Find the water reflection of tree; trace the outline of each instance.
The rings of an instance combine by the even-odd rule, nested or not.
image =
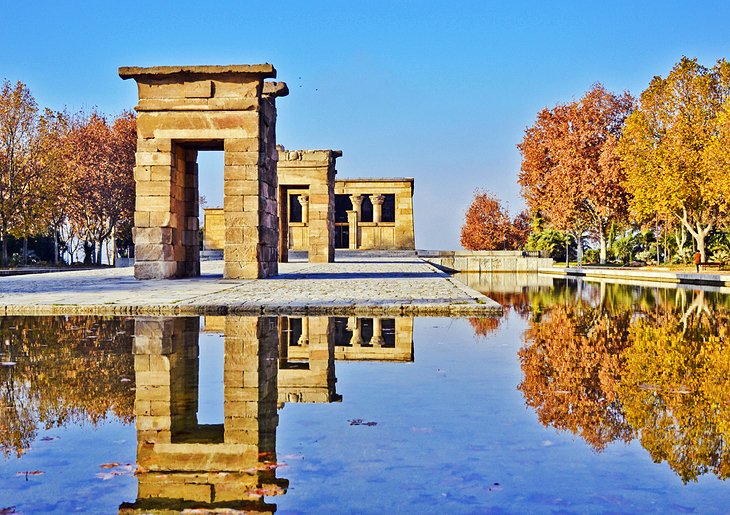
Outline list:
[[[627,333],[631,315],[628,311],[611,315],[586,305],[561,304],[550,308],[539,321],[532,321],[525,335],[528,344],[518,352],[525,378],[518,387],[522,392],[528,405],[536,410],[541,423],[577,434],[595,449],[601,451],[610,443],[617,440],[629,441],[633,436],[633,432],[625,420],[619,402],[617,390],[624,359],[622,355],[627,345]]]
[[[484,338],[490,335],[496,331],[512,310],[524,318],[530,312],[530,294],[529,290],[525,289],[519,292],[490,292],[489,297],[499,303],[504,309],[502,317],[491,316],[493,317],[470,318],[469,321],[475,333],[476,337]]]
[[[662,314],[655,320],[648,318],[639,320],[630,330],[631,347],[626,354],[626,364],[619,391],[627,421],[638,430],[641,444],[648,451],[655,462],[665,461],[685,481],[696,480],[698,476],[711,471],[721,478],[730,477],[730,341],[730,317],[727,311],[710,311],[700,292],[685,310],[673,310]]]
[[[20,455],[30,446],[40,427],[47,428],[85,421],[97,424],[111,414],[127,422],[133,420],[134,397],[133,392],[134,365],[131,351],[133,330],[133,321],[124,319],[74,316],[70,317],[0,317],[0,359],[4,364],[0,369],[0,448],[5,457],[13,453]]]
[[[603,284],[558,289],[554,294],[543,291],[532,298],[534,313],[529,317],[524,346],[519,353],[525,380],[519,385],[528,405],[535,409],[542,424],[578,434],[598,452],[617,439],[627,441],[636,436],[656,462],[665,461],[685,482],[711,471],[722,479],[730,476],[730,313],[727,296],[706,292]]]

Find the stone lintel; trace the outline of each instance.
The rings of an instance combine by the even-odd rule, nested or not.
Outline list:
[[[326,165],[332,160],[342,157],[343,153],[341,150],[323,149],[295,150],[288,150],[279,144],[277,148],[279,155],[279,166],[290,167],[317,167]]]
[[[272,98],[282,97],[287,96],[290,92],[286,83],[280,82],[270,81],[272,82],[264,82],[263,89],[263,95]]]
[[[356,178],[338,179],[336,182],[346,184],[352,182],[356,183],[369,182],[381,182],[388,183],[388,182],[399,183],[408,182],[413,183],[415,178],[405,177],[403,178]]]
[[[262,78],[276,78],[276,71],[272,64],[265,63],[265,64],[241,65],[201,65],[183,66],[119,67],[119,76],[123,79],[141,79],[168,78],[179,75],[188,75],[193,76],[212,77],[222,75],[254,75]]]

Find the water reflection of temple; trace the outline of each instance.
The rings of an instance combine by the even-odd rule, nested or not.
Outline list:
[[[138,448],[137,462],[138,496],[136,502],[121,504],[120,513],[153,513],[192,507],[214,509],[225,508],[262,512],[274,512],[277,506],[265,502],[263,496],[284,494],[288,481],[276,477],[277,377],[278,326],[276,318],[229,317],[224,320],[224,424],[198,424],[199,334],[199,317],[179,318],[140,318],[135,321],[135,362],[136,392],[135,401]]]
[[[413,320],[405,318],[267,317],[205,317],[202,330],[224,335],[223,378],[223,404],[224,420],[222,424],[203,424],[199,422],[200,366],[200,319],[196,317],[162,318],[137,318],[134,331],[135,401],[137,436],[138,493],[136,502],[121,504],[120,513],[159,513],[189,508],[217,510],[223,509],[274,512],[277,505],[265,502],[265,496],[284,495],[289,481],[277,477],[276,449],[277,409],[287,402],[334,402],[342,399],[336,392],[335,359],[356,360],[413,361]]]
[[[279,340],[278,403],[295,402],[335,402],[341,400],[341,396],[336,393],[335,360],[352,361],[376,361],[409,362],[414,360],[413,341],[413,318],[351,317],[279,317]],[[209,317],[204,318],[204,331],[220,333],[224,331],[224,317]]]

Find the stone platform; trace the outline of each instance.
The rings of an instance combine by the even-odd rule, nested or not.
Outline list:
[[[353,258],[325,264],[280,263],[280,275],[268,279],[250,280],[223,279],[223,261],[203,262],[200,278],[136,281],[131,268],[116,268],[0,278],[0,314],[13,315],[90,314],[123,315],[200,315],[251,314],[437,316],[488,316],[501,314],[503,308],[494,301],[457,281],[420,258]]]

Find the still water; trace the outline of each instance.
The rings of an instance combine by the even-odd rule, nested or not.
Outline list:
[[[529,277],[517,282],[481,277],[476,285],[505,306],[505,317],[488,319],[289,317],[180,317],[176,318],[38,317],[0,317],[0,513],[169,513],[186,509],[245,510],[284,513],[486,513],[607,513],[666,512],[727,513],[730,501],[730,348],[730,298],[723,292],[582,282]]]

